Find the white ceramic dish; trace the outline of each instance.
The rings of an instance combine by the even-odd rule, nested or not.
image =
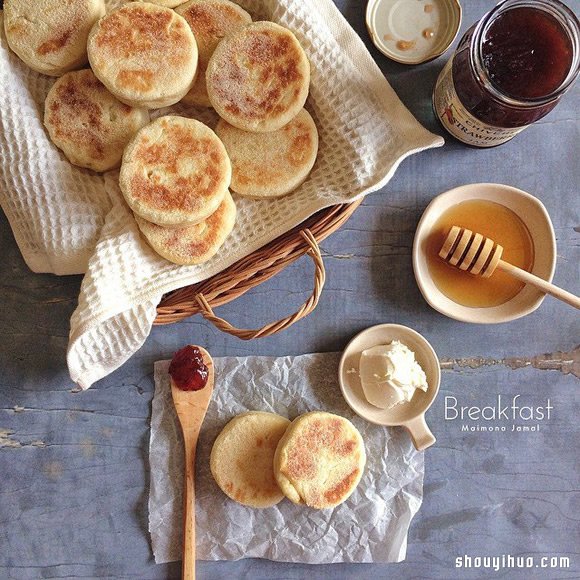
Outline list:
[[[506,185],[486,183],[461,186],[437,196],[426,209],[420,221],[415,234],[413,249],[413,265],[416,281],[425,299],[434,309],[451,318],[465,322],[490,324],[510,321],[524,316],[536,310],[542,302],[545,295],[527,284],[514,298],[498,306],[483,308],[468,307],[458,304],[441,292],[432,279],[428,266],[425,246],[427,238],[433,226],[442,214],[452,206],[465,201],[478,199],[491,201],[503,205],[516,213],[526,226],[531,236],[534,247],[534,260],[532,273],[548,281],[552,281],[556,263],[556,242],[552,223],[545,207],[537,198],[519,189]]]
[[[363,418],[375,424],[387,426],[403,426],[408,430],[416,448],[421,451],[433,444],[435,439],[426,424],[424,415],[433,402],[438,392],[440,383],[440,367],[438,357],[429,342],[417,332],[405,326],[394,324],[381,324],[367,329],[355,336],[348,344],[341,358],[339,366],[339,381],[343,396],[353,411]],[[424,370],[427,378],[428,388],[426,392],[417,389],[411,401],[387,410],[376,407],[368,402],[365,398],[359,376],[359,362],[362,351],[371,347],[392,342],[394,340],[399,340],[415,352],[416,359]]]

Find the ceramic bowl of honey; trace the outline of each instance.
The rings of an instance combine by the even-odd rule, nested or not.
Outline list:
[[[545,294],[498,270],[488,279],[472,275],[446,263],[438,255],[451,226],[456,225],[470,229],[494,240],[504,247],[503,259],[548,281],[552,281],[556,263],[556,244],[554,230],[546,208],[537,198],[519,189],[502,184],[482,183],[462,186],[438,195],[427,207],[417,227],[413,248],[413,266],[416,280],[425,300],[437,311],[458,321],[487,324],[506,322],[522,317],[536,310],[544,300]]]

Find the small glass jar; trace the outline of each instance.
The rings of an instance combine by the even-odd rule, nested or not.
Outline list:
[[[507,142],[526,127],[543,117],[556,106],[562,96],[572,85],[580,70],[580,24],[572,11],[558,0],[503,0],[465,33],[452,57],[442,71],[436,83],[433,95],[433,106],[436,115],[446,130],[460,141],[476,147],[491,147]]]

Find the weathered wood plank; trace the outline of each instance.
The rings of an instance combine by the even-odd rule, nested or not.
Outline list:
[[[276,355],[341,350],[353,334],[372,323],[397,322],[415,327],[431,340],[444,363],[442,394],[427,416],[439,443],[426,453],[425,502],[411,528],[407,562],[396,566],[318,566],[284,565],[258,560],[199,564],[200,578],[388,578],[480,578],[483,573],[454,570],[455,556],[535,553],[570,556],[574,567],[566,571],[502,571],[497,576],[508,578],[570,578],[580,576],[578,441],[578,315],[549,297],[535,314],[506,325],[480,327],[452,322],[428,308],[414,282],[410,258],[414,230],[422,211],[435,194],[465,182],[498,181],[521,187],[540,197],[552,216],[560,249],[555,282],[578,293],[579,220],[577,199],[580,85],[545,119],[510,143],[490,151],[476,151],[451,141],[443,148],[406,159],[385,191],[368,198],[345,227],[323,243],[329,280],[317,312],[279,336],[248,343],[218,333],[198,317],[171,327],[156,327],[142,350],[123,367],[86,393],[75,393],[64,366],[69,324],[81,279],[30,274],[21,259],[4,216],[0,215],[0,336],[0,578],[179,578],[180,565],[154,566],[147,533],[148,431],[154,360],[165,358],[186,342],[204,343],[214,355]],[[455,396],[461,405],[488,405],[498,393],[543,405],[549,397],[554,413],[538,432],[501,433],[463,432],[458,421],[445,421],[445,396]],[[292,311],[310,291],[312,266],[305,258],[266,284],[219,310],[219,314],[241,326],[257,326]],[[372,47],[365,31],[363,0],[336,1],[365,42],[404,102],[427,127],[440,133],[431,111],[431,88],[445,58],[415,68],[391,63]],[[464,4],[464,29],[483,13],[489,3],[478,0]]]

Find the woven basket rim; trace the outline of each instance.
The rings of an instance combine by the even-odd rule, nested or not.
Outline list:
[[[202,312],[200,304],[196,298],[200,293],[211,307],[216,307],[232,301],[253,288],[265,282],[309,251],[310,247],[301,233],[309,229],[317,243],[321,242],[338,229],[350,218],[364,198],[360,198],[354,202],[330,206],[316,213],[297,226],[215,275],[203,281],[173,291],[163,296],[157,308],[157,315],[154,325],[171,324]]]

